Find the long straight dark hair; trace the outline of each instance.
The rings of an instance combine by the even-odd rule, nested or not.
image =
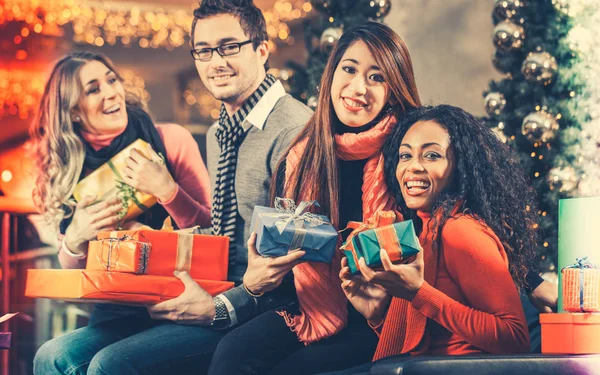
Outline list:
[[[338,120],[333,107],[331,95],[332,80],[338,65],[347,49],[358,40],[364,42],[374,57],[390,89],[391,95],[389,103],[393,114],[399,115],[409,109],[420,107],[421,103],[415,81],[411,59],[405,43],[392,29],[380,23],[368,22],[345,32],[337,43],[326,65],[321,81],[317,109],[307,124],[287,149],[278,163],[271,186],[271,202],[275,198],[282,168],[285,164],[285,160],[291,149],[299,143],[308,140],[298,166],[293,172],[284,190],[291,193],[289,197],[298,200],[302,197],[301,193],[307,187],[316,195],[308,198],[319,201],[323,213],[329,217],[336,228],[339,223],[339,175],[335,139],[335,125]]]

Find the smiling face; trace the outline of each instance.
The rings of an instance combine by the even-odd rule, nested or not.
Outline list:
[[[223,101],[230,113],[235,112],[258,87],[266,75],[264,65],[269,55],[267,42],[265,40],[254,51],[252,43],[241,46],[239,53],[229,56],[220,56],[215,50],[210,61],[195,60],[196,68],[203,83],[209,92],[217,99]],[[213,48],[230,43],[242,43],[249,39],[242,28],[238,19],[230,14],[221,14],[197,20],[194,32],[194,49]]]
[[[100,61],[92,60],[83,65],[79,70],[80,94],[77,106],[71,112],[74,121],[80,124],[81,128],[88,133],[97,134],[112,134],[123,130],[127,125],[128,121],[125,98],[125,91],[123,85],[114,72]]]
[[[419,121],[410,127],[402,140],[399,150],[399,161],[396,171],[396,177],[406,204],[409,209],[421,211],[429,211],[441,193],[446,190],[451,181],[455,164],[452,153],[449,133],[443,126],[433,121]]]
[[[381,111],[389,99],[389,85],[386,83],[380,68],[368,47],[363,41],[358,40],[348,47],[334,73],[331,89],[331,98],[334,110],[339,120],[348,127],[359,127],[365,125],[374,120]]]

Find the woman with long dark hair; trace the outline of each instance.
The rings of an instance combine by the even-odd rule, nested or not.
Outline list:
[[[403,117],[384,148],[386,182],[398,203],[397,208],[405,219],[413,219],[417,225],[422,251],[413,260],[403,264],[392,264],[384,250],[380,252],[384,269],[377,272],[359,260],[361,276],[352,276],[346,262],[340,273],[343,288],[351,303],[365,316],[381,336],[374,360],[397,354],[443,354],[458,355],[474,353],[520,353],[529,351],[529,337],[518,290],[526,286],[526,276],[537,245],[535,195],[515,155],[481,122],[461,109],[447,105],[415,109]],[[370,364],[360,370],[370,368]]]
[[[136,150],[130,152],[123,175],[123,182],[141,191],[155,196],[159,202],[134,221],[124,223],[125,227],[147,225],[157,229],[169,214],[181,228],[197,225],[210,226],[210,189],[208,175],[197,145],[189,131],[178,125],[155,125],[137,98],[127,92],[122,80],[109,59],[102,55],[86,52],[75,52],[58,61],[51,73],[42,98],[37,120],[32,127],[32,136],[36,142],[38,172],[34,197],[37,205],[48,221],[60,234],[59,260],[63,268],[84,268],[87,255],[88,242],[96,238],[98,232],[113,229],[120,220],[121,202],[116,198],[96,202],[100,197],[86,196],[76,203],[72,198],[77,182],[102,165],[138,138],[152,145],[153,153],[149,159]],[[96,305],[89,326],[47,342],[39,349],[34,362],[34,372],[40,374],[70,372],[73,366],[85,371],[97,352],[115,342],[127,337],[126,329],[114,334],[111,330],[98,328],[95,323],[127,316],[120,324],[128,329],[143,321],[149,328],[153,323],[145,307],[107,305]],[[85,342],[85,351],[79,347],[81,342]]]
[[[317,200],[320,205],[319,212],[328,216],[336,229],[344,229],[349,221],[366,221],[379,210],[393,208],[394,202],[385,185],[381,149],[386,138],[394,131],[397,116],[420,105],[409,52],[401,38],[385,25],[373,21],[344,32],[327,62],[321,81],[316,112],[285,153],[277,167],[270,197],[283,196],[296,200]],[[351,309],[349,314],[338,276],[341,252],[337,252],[331,264],[308,262],[296,265],[293,272],[299,304],[284,311],[272,311],[265,313],[228,334],[219,344],[211,366],[210,374],[254,373],[307,374],[344,368],[348,364],[359,364],[373,355],[377,338],[361,316]],[[273,289],[284,275],[278,275],[272,284],[264,285],[254,282],[247,272],[243,282],[250,292],[260,294]],[[256,253],[254,234],[249,241],[249,253]]]

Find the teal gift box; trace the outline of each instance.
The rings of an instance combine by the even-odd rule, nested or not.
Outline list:
[[[257,233],[256,246],[257,250],[262,256],[275,257],[286,255],[290,250],[301,249],[307,252],[301,259],[316,262],[330,263],[336,249],[338,238],[338,233],[326,216],[313,214],[305,211],[317,202],[306,201],[300,203],[297,207],[291,199],[276,198],[275,208],[255,206],[251,224],[251,230]]]
[[[381,267],[380,249],[384,249],[392,262],[397,262],[415,255],[421,250],[420,244],[415,232],[414,225],[411,219],[403,222],[381,226],[374,228],[364,225],[355,230],[349,237],[347,242],[341,247],[348,260],[348,265],[352,273],[359,273],[358,259],[364,258],[366,265],[372,268]]]

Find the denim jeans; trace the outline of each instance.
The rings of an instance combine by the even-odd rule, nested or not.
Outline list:
[[[46,342],[38,351],[34,359],[34,374],[44,375],[107,374],[113,375],[128,374],[202,374],[206,372],[217,344],[227,331],[222,332],[199,326],[179,325],[169,321],[158,321],[151,319],[145,308],[135,308],[112,305],[97,305],[90,320],[90,325]]]

